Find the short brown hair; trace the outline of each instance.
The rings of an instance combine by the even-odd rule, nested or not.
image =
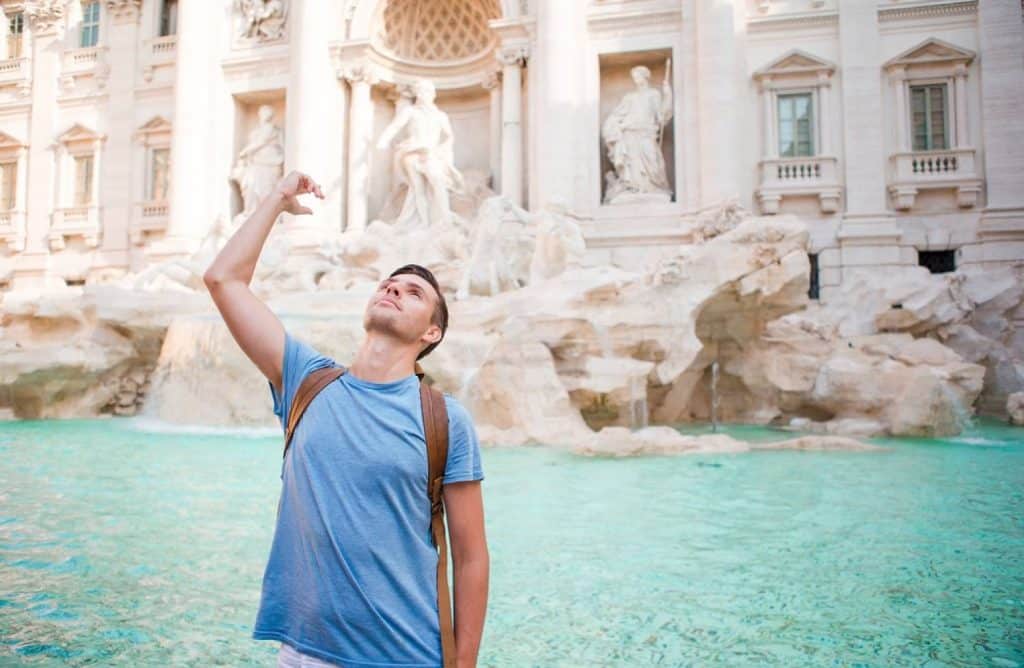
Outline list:
[[[449,316],[448,309],[444,295],[434,274],[428,268],[415,264],[407,264],[391,272],[389,278],[404,274],[411,274],[419,276],[428,282],[435,289],[438,299],[430,322],[440,327],[442,334],[440,338],[423,349],[417,357],[417,361],[432,352],[440,343],[443,339],[448,326]]]

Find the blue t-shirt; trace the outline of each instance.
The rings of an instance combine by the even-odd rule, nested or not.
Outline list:
[[[427,494],[428,466],[418,381],[415,374],[390,383],[371,383],[346,373],[318,393],[298,424],[281,470],[282,488],[275,532],[266,570],[253,638],[283,641],[301,652],[348,667],[440,667],[442,659],[436,584],[437,554],[431,538],[429,498]],[[479,444],[468,412],[457,400],[445,394],[449,423],[449,452],[443,483],[483,479]],[[284,428],[295,391],[307,373],[336,363],[286,332],[281,396],[270,383],[275,412]]]

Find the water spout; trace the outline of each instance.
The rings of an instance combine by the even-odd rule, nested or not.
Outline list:
[[[718,424],[718,396],[717,389],[719,370],[719,363],[717,359],[712,362],[711,369],[712,373],[711,378],[711,412],[712,432],[717,434]]]
[[[646,386],[646,377],[642,376],[633,376],[630,380],[630,388],[631,398],[630,402],[631,412],[631,430],[636,430],[648,427],[648,408]]]

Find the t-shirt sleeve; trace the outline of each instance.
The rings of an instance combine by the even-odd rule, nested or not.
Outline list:
[[[304,342],[294,338],[286,329],[282,371],[282,394],[278,393],[272,382],[268,380],[273,402],[273,412],[279,419],[283,429],[287,429],[288,414],[295,394],[305,376],[316,369],[336,365],[333,359],[323,355]]]
[[[481,462],[479,441],[469,412],[454,397],[444,394],[449,426],[449,446],[447,462],[442,484],[466,481],[484,480],[484,476]]]

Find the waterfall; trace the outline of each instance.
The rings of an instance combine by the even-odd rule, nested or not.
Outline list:
[[[717,359],[712,362],[711,369],[711,413],[712,431],[717,433],[718,423],[718,398],[717,387],[719,371],[719,363]]]
[[[646,377],[642,376],[633,376],[630,380],[630,388],[631,396],[630,400],[631,412],[631,426],[632,430],[643,429],[648,427],[648,409],[646,385]]]

